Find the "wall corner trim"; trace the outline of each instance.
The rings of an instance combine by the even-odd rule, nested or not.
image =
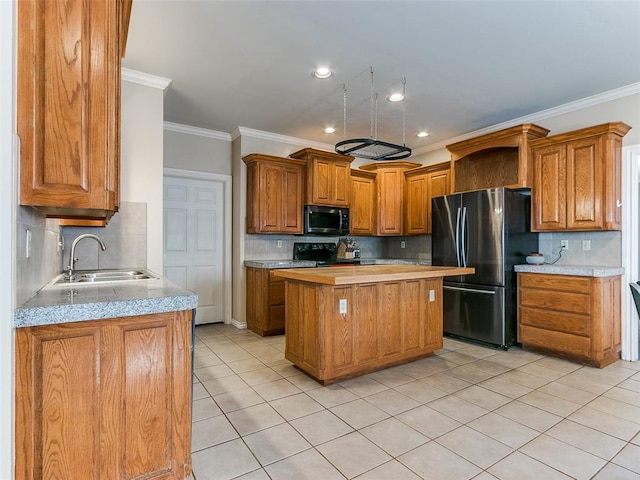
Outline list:
[[[165,130],[181,133],[216,139],[231,142],[232,138],[231,134],[223,132],[197,127],[182,124],[166,121],[164,121],[163,126]]]
[[[242,136],[250,137],[260,139],[267,140],[275,142],[295,145],[303,147],[310,147],[325,150],[334,151],[334,145],[302,139],[302,138],[288,136],[239,126],[231,133],[232,140],[235,140]]]
[[[640,93],[640,81],[632,84],[597,94],[524,116],[462,135],[413,150],[413,156],[418,155],[445,148],[447,145],[522,124],[527,123],[534,123],[563,114],[572,112],[596,105],[604,103]]]
[[[121,80],[142,85],[160,89],[164,91],[168,88],[172,81],[171,79],[150,74],[126,68],[121,68]]]

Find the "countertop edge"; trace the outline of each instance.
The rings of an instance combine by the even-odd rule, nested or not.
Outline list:
[[[521,265],[515,265],[514,269],[516,273],[534,273],[558,275],[580,276],[591,277],[605,277],[616,276],[624,274],[624,268],[620,267],[596,266],[562,265],[534,265],[525,264]]]
[[[127,317],[188,310],[198,307],[198,297],[196,293],[178,286],[164,278],[158,276],[156,279],[136,282],[106,283],[101,285],[67,286],[45,286],[33,297],[13,312],[13,327],[18,328]]]
[[[311,270],[307,269],[285,269],[274,272],[275,276],[282,277],[286,280],[291,280],[317,284],[341,286],[368,283],[378,283],[382,282],[412,280],[432,278],[443,278],[447,276],[474,273],[474,268],[438,267],[422,266],[424,270],[408,270],[401,267],[422,267],[418,265],[396,265],[401,270],[396,272],[384,271],[389,269],[389,265],[380,265],[383,271],[375,272],[362,272],[363,266],[355,267],[320,268]],[[364,268],[375,268],[376,266],[371,265]],[[467,273],[460,273],[463,269]],[[454,268],[457,273],[453,273]]]

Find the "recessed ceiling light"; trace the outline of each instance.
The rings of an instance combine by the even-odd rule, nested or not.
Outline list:
[[[417,133],[417,137],[423,138],[428,136],[429,134],[429,133],[425,131],[421,131]]]
[[[325,133],[330,134],[335,133],[336,129],[333,127],[326,127],[324,130]]]
[[[401,93],[394,93],[389,97],[389,101],[394,102],[398,102],[404,100],[405,96]]]
[[[314,71],[312,75],[317,78],[322,79],[329,78],[332,74],[332,72],[330,68],[326,67],[319,67]]]

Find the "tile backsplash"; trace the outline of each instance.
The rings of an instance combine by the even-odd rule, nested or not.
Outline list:
[[[31,207],[19,206],[16,213],[16,305],[21,305],[34,295],[60,272],[60,267],[62,252],[58,247],[60,228],[57,219],[49,219]],[[27,259],[27,230],[31,236],[31,243],[29,257]]]
[[[431,237],[424,235],[407,237],[374,237],[352,236],[360,249],[362,258],[408,258],[431,259]],[[293,246],[294,242],[326,242],[337,243],[339,237],[279,235],[270,235],[248,234],[245,238],[245,260],[288,260],[292,258]],[[401,248],[401,241],[405,241],[405,248]],[[278,248],[279,240],[283,246]]]
[[[118,213],[113,216],[106,227],[89,228],[85,227],[62,227],[62,233],[64,240],[64,253],[60,267],[64,269],[69,263],[69,250],[74,239],[79,235],[86,233],[96,234],[105,244],[106,250],[102,251],[98,243],[92,239],[85,239],[78,243],[75,250],[75,256],[78,260],[75,265],[75,269],[82,270],[86,269],[143,268],[147,266],[147,203],[122,202]]]
[[[556,265],[601,266],[620,267],[622,258],[621,253],[621,231],[605,231],[603,232],[573,232],[539,233],[539,252],[544,254],[546,263],[550,263],[557,259]],[[558,260],[561,240],[568,240],[569,248],[563,251],[561,256]],[[590,250],[583,250],[583,240],[590,241]]]

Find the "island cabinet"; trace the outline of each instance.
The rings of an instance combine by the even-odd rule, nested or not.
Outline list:
[[[167,313],[20,328],[16,329],[16,418],[15,479],[135,479],[185,479],[191,474],[191,359],[192,337],[191,310]]]
[[[350,195],[350,165],[355,157],[311,148],[305,148],[289,155],[290,157],[306,161],[306,176],[305,205],[320,205],[349,207]]]
[[[630,129],[629,125],[619,122],[600,125],[552,136],[531,142],[534,170],[534,178],[532,192],[532,231],[572,231],[621,230],[621,160],[622,138]]]
[[[529,145],[531,141],[546,136],[550,131],[534,124],[524,124],[505,129],[445,146],[451,152],[451,171],[453,188],[453,192],[460,192],[499,187],[507,187],[514,188],[531,187],[532,177],[532,165]]]
[[[394,161],[388,162],[378,162],[361,166],[360,169],[376,173],[375,184],[375,204],[376,212],[375,235],[381,236],[404,235],[404,213],[406,182],[404,171],[422,166],[414,162]]]
[[[518,340],[524,348],[566,358],[598,367],[603,367],[616,361],[620,356],[621,344],[621,276],[595,277],[531,273],[518,273]]]
[[[376,173],[357,169],[351,169],[351,176],[350,223],[350,233],[353,235],[359,235],[363,236],[375,234],[375,183]]]
[[[18,71],[17,94],[17,129],[20,140],[20,204],[32,206],[48,216],[72,220],[78,226],[83,218],[91,225],[104,225],[119,207],[120,159],[120,104],[121,58],[124,53],[131,6],[131,0],[61,1],[19,0],[17,11],[17,55]]]
[[[440,196],[451,193],[450,176],[450,162],[445,162],[405,171],[406,185],[405,219],[404,234],[409,235],[431,234],[431,199]]]
[[[474,268],[434,267],[407,265],[379,266],[366,266],[323,268],[287,269],[276,271],[276,275],[285,278],[286,313],[285,358],[320,382],[326,384],[430,355],[443,346],[443,330],[442,277],[448,275],[474,273]]]
[[[242,158],[247,167],[247,190],[246,233],[264,233],[303,234],[303,193],[305,161],[261,154],[251,154]]]
[[[284,279],[274,275],[274,269],[246,267],[246,320],[248,329],[262,336],[283,334],[285,330],[285,302]]]

